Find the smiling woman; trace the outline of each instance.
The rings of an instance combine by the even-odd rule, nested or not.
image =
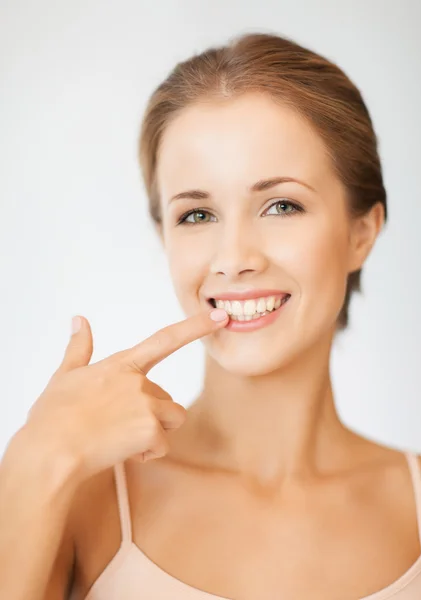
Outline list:
[[[0,497],[0,514],[8,515],[3,531],[13,523],[42,523],[31,537],[22,525],[16,546],[29,539],[43,560],[45,578],[51,573],[45,600],[61,597],[72,567],[76,600],[159,600],[283,599],[288,600],[415,600],[421,598],[421,475],[419,457],[374,443],[344,426],[335,407],[329,363],[335,334],[348,326],[350,298],[360,287],[361,271],[387,219],[386,198],[375,132],[361,94],[340,68],[325,58],[283,37],[266,34],[247,34],[222,47],[210,49],[177,65],[151,96],[140,131],[139,154],[153,222],[165,248],[175,292],[188,319],[161,330],[137,346],[88,367],[93,344],[88,324],[80,319],[62,365],[33,409],[33,417],[13,448],[36,441],[39,470],[12,478],[13,464],[25,472],[16,449],[7,455],[3,489],[13,490]],[[200,337],[206,350],[203,390],[186,411],[147,376],[148,370],[171,353]],[[51,446],[60,459],[46,478],[54,491],[33,503],[32,519],[16,508],[22,483],[45,480],[45,439],[58,430]],[[7,563],[9,538],[0,530],[0,545],[7,549],[0,576],[9,579],[8,597],[17,598]],[[19,558],[31,565],[32,579],[42,589],[27,545]],[[52,570],[46,558],[60,536],[60,547]],[[58,475],[66,467],[71,473],[64,482]],[[66,519],[63,536],[56,523]],[[31,590],[24,598],[42,599]],[[70,507],[70,488],[77,488]]]
[[[187,411],[187,423],[170,435],[171,449],[166,457],[140,469],[128,460],[115,471],[123,531],[123,545],[89,591],[88,600],[115,600],[124,589],[127,598],[256,598],[408,600],[421,597],[420,519],[421,515],[421,482],[418,457],[378,445],[345,428],[336,412],[329,370],[333,336],[348,325],[350,296],[360,289],[361,270],[386,220],[387,207],[375,131],[359,90],[335,64],[290,40],[274,35],[249,33],[220,48],[212,48],[177,65],[151,96],[142,125],[138,149],[152,217],[165,249],[175,290],[184,312],[189,316],[211,307],[227,311],[229,323],[203,339],[207,355],[203,391]],[[92,545],[85,544],[84,556],[92,552]],[[130,516],[128,494],[135,513]]]
[[[230,316],[226,326],[205,337],[206,367],[202,393],[188,409],[186,424],[171,433],[169,455],[140,469],[130,460],[115,469],[124,542],[100,577],[95,576],[107,561],[91,569],[89,600],[114,600],[121,596],[150,598],[203,598],[367,599],[415,600],[421,596],[420,517],[421,480],[417,457],[378,445],[345,428],[336,412],[329,371],[333,336],[348,325],[351,294],[360,289],[361,270],[386,220],[386,195],[372,122],[359,90],[335,64],[290,40],[275,35],[249,34],[181,62],[151,96],[142,125],[138,149],[151,215],[165,249],[176,294],[187,317],[212,307],[222,309]],[[84,542],[80,560],[93,554],[92,543]]]
[[[359,90],[338,67],[321,56],[287,39],[265,34],[253,34],[240,37],[227,47],[213,48],[178,65],[152,96],[146,111],[140,139],[140,159],[150,203],[150,212],[157,225],[162,221],[161,200],[186,199],[203,202],[213,196],[211,190],[191,189],[172,194],[173,188],[167,192],[163,181],[159,186],[159,172],[165,160],[165,148],[173,129],[176,136],[182,131],[184,142],[190,144],[171,166],[174,170],[184,164],[183,172],[205,158],[220,174],[218,181],[222,183],[223,173],[228,170],[233,180],[234,165],[240,167],[240,157],[248,148],[255,173],[262,173],[256,163],[263,163],[263,173],[278,176],[281,168],[283,177],[261,181],[251,186],[250,192],[267,192],[278,182],[294,182],[292,175],[307,174],[326,184],[326,179],[317,169],[329,170],[329,177],[342,184],[340,191],[350,215],[358,216],[366,214],[376,205],[376,217],[381,220],[379,205],[387,218],[386,198],[375,134],[370,117]],[[361,266],[348,272],[345,296],[337,321],[338,328],[345,328],[348,322],[350,298],[353,292],[360,289]],[[214,112],[216,130],[203,131],[204,116],[209,122]],[[278,136],[271,129],[273,122],[270,116],[278,110]],[[272,169],[267,156],[261,157],[263,148],[277,158]],[[191,169],[185,180],[189,187],[199,176]],[[315,193],[315,188],[303,177],[299,182]],[[234,140],[229,139],[227,127],[232,129],[237,122]],[[286,112],[286,123],[281,123],[281,111]],[[242,190],[246,182],[241,180],[236,188]],[[172,185],[180,185],[183,180],[181,175]],[[253,95],[253,105],[246,114]],[[309,147],[304,146],[307,137],[310,143]],[[262,139],[267,135],[262,147]]]

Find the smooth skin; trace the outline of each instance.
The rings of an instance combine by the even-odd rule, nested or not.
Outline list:
[[[384,217],[380,203],[360,219],[351,219],[347,211],[346,194],[317,133],[293,111],[263,95],[249,94],[235,100],[209,101],[189,107],[172,120],[164,134],[158,158],[158,184],[161,194],[162,225],[158,229],[167,255],[176,294],[187,318],[210,308],[207,299],[220,293],[253,289],[278,289],[292,294],[283,314],[269,326],[249,333],[230,332],[222,326],[203,338],[206,354],[203,390],[187,410],[184,425],[165,432],[169,446],[165,456],[143,463],[131,456],[125,462],[132,516],[133,542],[162,570],[162,577],[173,576],[187,585],[228,599],[356,600],[385,587],[402,575],[420,555],[413,491],[407,464],[402,453],[370,441],[343,426],[336,411],[329,369],[336,319],[343,301],[348,273],[363,265],[382,228]],[[74,585],[81,600],[116,553],[122,539],[111,463],[119,456],[143,450],[126,439],[127,428],[113,428],[112,421],[120,419],[119,399],[108,425],[117,440],[113,456],[108,456],[108,439],[98,440],[92,420],[88,430],[110,466],[82,480],[73,495],[67,491],[77,469],[71,465],[63,477],[63,459],[58,460],[59,485],[39,489],[40,472],[15,475],[20,451],[13,453],[7,471],[16,489],[31,481],[35,499],[21,520],[10,492],[5,512],[14,521],[1,545],[8,552],[15,539],[15,558],[6,563],[14,574],[9,585],[23,573],[16,547],[25,539],[27,557],[37,554],[36,568],[26,560],[26,571],[34,582],[38,572],[46,575],[58,548],[44,600],[59,600],[74,568]],[[278,176],[298,179],[256,192],[249,190],[257,181]],[[39,443],[41,457],[63,457],[62,451]],[[42,499],[55,509],[54,519],[38,507]],[[52,520],[60,521],[64,539],[58,541]],[[188,211],[196,211],[186,224],[179,222]],[[293,211],[290,201],[303,208]],[[193,189],[197,192],[188,198],[186,192]],[[88,411],[94,422],[96,410]],[[105,397],[107,385],[100,387]]]

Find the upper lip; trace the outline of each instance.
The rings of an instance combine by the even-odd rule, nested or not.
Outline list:
[[[210,296],[206,296],[208,300],[214,299],[219,300],[224,300],[228,301],[239,300],[237,301],[252,299],[256,299],[264,297],[277,296],[283,296],[290,295],[290,293],[285,291],[278,290],[272,289],[251,289],[244,291],[235,291],[223,293],[216,293]]]

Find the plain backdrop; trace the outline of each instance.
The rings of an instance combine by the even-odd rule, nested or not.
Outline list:
[[[337,404],[342,420],[351,428],[390,446],[421,452],[421,327],[419,314],[421,299],[421,120],[419,108],[421,104],[421,3],[417,0],[323,0],[265,1],[241,0],[118,1],[90,0],[0,0],[0,250],[1,354],[0,455],[59,363],[68,341],[72,314],[84,314],[90,321],[94,336],[93,362],[135,343],[165,325],[184,317],[173,293],[164,256],[147,215],[146,198],[136,156],[136,144],[143,110],[150,93],[179,61],[212,45],[223,43],[240,33],[256,31],[283,34],[337,62],[362,91],[378,135],[391,216],[364,268],[363,293],[352,301],[350,329],[338,338],[331,363]],[[164,361],[150,373],[179,403],[188,406],[200,388],[203,365],[202,343],[197,341]]]

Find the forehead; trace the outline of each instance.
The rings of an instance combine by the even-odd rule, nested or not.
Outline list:
[[[290,107],[276,102],[267,95],[259,94],[247,94],[238,98],[220,101],[211,101],[194,104],[181,111],[167,127],[161,140],[157,165],[157,183],[163,197],[191,186],[242,186],[266,176],[282,175],[306,179],[314,187],[318,188],[327,177],[332,178],[333,174],[323,141],[307,120],[302,117]]]

